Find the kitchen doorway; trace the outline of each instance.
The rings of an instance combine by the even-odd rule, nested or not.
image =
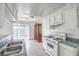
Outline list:
[[[34,36],[36,37],[34,37],[37,42],[42,42],[42,24],[35,24],[34,29]]]

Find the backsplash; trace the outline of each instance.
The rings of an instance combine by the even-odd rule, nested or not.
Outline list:
[[[60,32],[62,32],[67,33],[67,37],[69,37],[79,39],[79,29],[53,29],[55,30],[50,30],[49,33]]]

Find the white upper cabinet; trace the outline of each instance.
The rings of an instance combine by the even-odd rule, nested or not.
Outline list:
[[[64,28],[69,29],[76,29],[77,27],[77,8],[72,8],[70,9],[69,9],[63,12],[64,24]]]
[[[12,21],[13,21],[13,17],[14,18],[12,13],[8,6],[8,5],[5,4],[4,15],[7,20]]]
[[[0,4],[0,19],[2,15],[2,4]]]
[[[79,28],[79,6],[77,9],[77,28]]]
[[[13,4],[13,14],[15,18],[16,20],[17,18],[17,9],[15,4]]]
[[[59,14],[56,14],[55,24],[58,25],[62,24],[63,22],[63,17],[62,13],[57,13]]]
[[[53,16],[50,18],[49,19],[50,25],[54,25],[55,23],[55,17]]]
[[[17,19],[17,12],[15,4],[11,3],[13,4],[9,3],[11,4],[7,3],[5,5],[5,11],[4,9],[5,17],[11,21],[16,21]]]
[[[13,14],[13,3],[7,3],[7,5]]]
[[[4,20],[3,21],[4,17],[4,4],[2,3],[0,3],[0,28],[3,26]]]
[[[0,18],[3,17],[4,17],[4,4],[2,3],[0,3]]]
[[[57,10],[57,12],[53,14],[54,15],[50,17],[49,20],[49,22],[50,20],[49,25],[53,25],[52,28],[57,28],[57,26],[63,26],[61,28],[65,27],[63,28],[66,29],[75,29],[79,28],[79,7],[75,7],[74,6],[70,7],[63,9],[58,12]]]
[[[59,25],[63,23],[62,13],[57,13],[49,18],[50,22],[50,25]]]

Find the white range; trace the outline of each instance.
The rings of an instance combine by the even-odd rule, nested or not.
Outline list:
[[[66,34],[64,33],[58,33],[55,35],[48,36],[47,43],[47,47],[46,52],[51,56],[58,56],[59,54],[59,42],[60,42],[66,39]]]

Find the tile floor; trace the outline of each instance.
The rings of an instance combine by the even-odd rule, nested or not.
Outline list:
[[[33,40],[28,40],[26,45],[27,55],[28,56],[48,56],[44,51],[44,49],[42,47],[42,43],[38,43],[37,41]]]

